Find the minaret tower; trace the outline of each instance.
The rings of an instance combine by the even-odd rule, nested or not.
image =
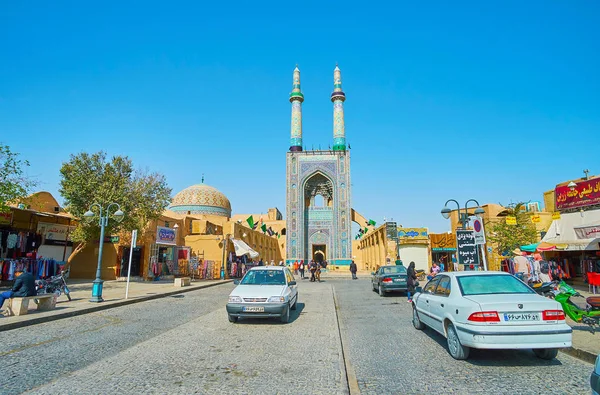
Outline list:
[[[342,91],[341,74],[340,70],[336,63],[334,71],[334,90],[330,97],[334,105],[334,124],[333,128],[334,136],[334,144],[333,151],[345,151],[346,149],[344,114],[343,104],[346,98],[345,93]]]
[[[290,151],[302,151],[302,102],[304,101],[304,97],[301,91],[300,82],[300,70],[296,64],[293,75],[293,89],[290,95],[290,101],[292,105],[291,128],[291,138]]]

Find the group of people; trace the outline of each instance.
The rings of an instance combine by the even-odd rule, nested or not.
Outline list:
[[[527,255],[518,248],[513,251],[514,256],[513,260],[516,274],[521,273],[522,279],[525,283],[530,282],[541,282],[543,283],[552,281],[549,275],[549,269],[548,262],[544,261],[540,253],[535,253],[532,255]]]
[[[320,282],[321,269],[327,267],[327,261],[320,262],[314,261],[316,260],[311,260],[308,264],[303,260],[299,262],[296,260],[293,264],[293,270],[295,275],[299,273],[301,278],[303,279],[307,278],[305,274],[307,270],[310,272],[310,281],[313,282],[317,281]]]

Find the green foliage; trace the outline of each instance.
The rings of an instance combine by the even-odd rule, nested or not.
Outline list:
[[[91,154],[83,153],[76,155],[71,155],[70,160],[62,164],[61,171],[60,192],[65,201],[68,211],[78,218],[83,218],[83,214],[88,211],[92,204],[97,203],[105,210],[110,203],[118,203],[125,216],[121,224],[111,219],[105,229],[105,235],[117,234],[122,231],[130,231],[134,229],[143,230],[150,220],[157,219],[169,203],[171,190],[167,185],[165,177],[161,174],[144,171],[134,171],[132,163],[128,157],[116,156],[107,161],[106,155],[103,151]],[[76,242],[98,240],[100,230],[97,219],[91,225],[81,221],[71,238]],[[110,211],[111,216],[117,209],[114,205]],[[98,209],[91,210],[98,214]]]
[[[531,244],[537,242],[537,231],[534,224],[532,223],[530,215],[524,210],[525,203],[521,202],[507,207],[508,216],[516,217],[517,225],[507,225],[504,217],[487,227],[487,236],[488,240],[497,245],[498,253],[503,254],[509,253],[520,246]]]
[[[0,212],[5,212],[9,211],[9,203],[17,201],[28,196],[31,189],[35,186],[35,182],[27,178],[24,173],[24,168],[29,166],[28,161],[18,159],[19,154],[11,151],[9,146],[0,144]]]

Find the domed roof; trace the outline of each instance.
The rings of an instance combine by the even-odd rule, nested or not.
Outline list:
[[[231,217],[231,207],[230,202],[225,195],[215,188],[204,184],[196,184],[184,189],[175,195],[169,208],[172,211],[183,213],[217,215]]]

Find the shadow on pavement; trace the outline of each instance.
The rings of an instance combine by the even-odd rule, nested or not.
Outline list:
[[[508,367],[521,366],[552,366],[563,365],[558,359],[548,360],[541,359],[535,356],[531,350],[523,349],[517,350],[471,349],[469,358],[463,362],[478,366],[504,366]],[[428,336],[447,352],[447,339],[431,328],[427,328],[421,332]]]
[[[280,324],[284,325],[277,316],[272,318],[240,318],[237,323],[238,324],[266,325]],[[297,320],[301,314],[305,307],[305,303],[299,302],[298,301],[296,310],[290,310],[290,319],[288,324],[293,322]]]

